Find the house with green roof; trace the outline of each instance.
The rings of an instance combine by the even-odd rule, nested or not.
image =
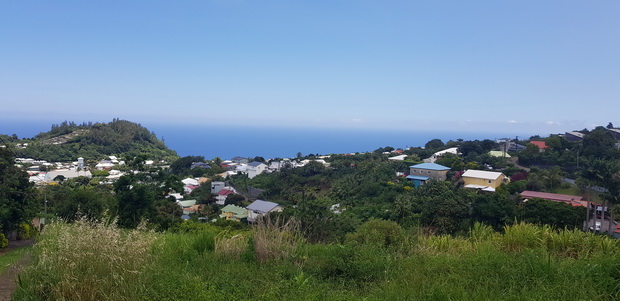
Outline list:
[[[235,205],[229,204],[221,209],[221,212],[220,217],[225,219],[227,220],[242,221],[240,220],[248,217],[248,210],[242,207],[237,206]]]

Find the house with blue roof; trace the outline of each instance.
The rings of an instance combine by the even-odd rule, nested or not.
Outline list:
[[[412,180],[416,188],[423,184],[427,181],[430,180],[442,181],[446,180],[447,174],[450,168],[439,164],[433,163],[423,163],[419,164],[410,166],[410,175],[405,178]]]

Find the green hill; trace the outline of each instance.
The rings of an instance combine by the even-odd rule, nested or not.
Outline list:
[[[6,136],[2,137],[15,147],[14,151],[18,156],[50,161],[72,161],[82,156],[88,160],[97,160],[109,155],[118,155],[122,157],[144,155],[148,158],[156,160],[167,159],[171,161],[177,157],[176,152],[166,147],[164,143],[157,138],[155,134],[139,124],[124,120],[115,119],[110,123],[88,123],[78,124],[66,121],[60,124],[53,125],[50,131],[39,134],[32,138],[19,140]],[[28,143],[25,147],[18,144]]]

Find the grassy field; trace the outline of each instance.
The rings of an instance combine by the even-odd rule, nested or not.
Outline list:
[[[8,252],[2,255],[0,255],[0,274],[4,273],[5,270],[18,260],[27,252],[31,250],[31,247],[21,247],[23,248],[16,249]]]
[[[343,244],[308,244],[298,235],[296,223],[263,224],[250,231],[238,231],[201,225],[183,233],[156,233],[139,230],[130,231],[82,222],[70,225],[58,223],[48,227],[33,250],[34,256],[33,264],[22,274],[15,300],[618,300],[620,296],[620,246],[618,241],[577,231],[555,231],[549,228],[523,224],[506,227],[501,234],[483,225],[476,225],[467,237],[425,236],[414,230],[403,230],[392,222],[376,221],[350,235]]]

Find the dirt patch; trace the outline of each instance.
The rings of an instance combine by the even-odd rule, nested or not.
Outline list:
[[[5,248],[0,249],[0,256],[4,255],[4,254],[13,250],[19,248],[26,246],[30,246],[34,244],[35,240],[33,239],[29,239],[27,240],[26,240],[9,241],[9,246]]]
[[[31,259],[31,254],[26,254],[4,272],[5,273],[0,274],[0,301],[11,301],[11,296],[17,287],[17,277]],[[36,240],[32,239],[31,240],[13,241],[9,242],[8,248],[0,249],[0,256],[2,256],[8,252],[22,247],[33,245]]]

